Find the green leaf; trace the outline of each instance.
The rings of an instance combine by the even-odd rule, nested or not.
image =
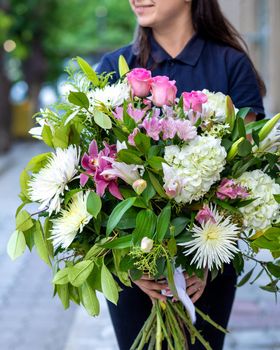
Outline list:
[[[155,196],[156,192],[150,180],[149,182],[147,178],[146,183],[147,181],[147,186],[145,190],[143,191],[142,196],[143,199],[147,207],[149,207],[149,201]]]
[[[148,171],[149,177],[153,186],[155,190],[160,196],[161,197],[166,199],[167,198],[168,198],[162,186],[158,180],[152,173]]]
[[[92,215],[95,219],[96,218],[100,211],[102,206],[102,202],[100,198],[95,192],[91,191],[88,196],[87,201],[87,209],[88,213]]]
[[[48,265],[51,266],[50,260],[49,257],[49,253],[47,243],[42,230],[41,224],[38,220],[36,223],[36,232],[34,232],[34,241],[38,254],[43,261]]]
[[[138,149],[145,154],[146,154],[149,152],[151,145],[150,138],[146,135],[140,132],[138,132],[134,139],[135,144],[137,148]]]
[[[80,262],[73,266],[69,267],[68,273],[69,281],[73,286],[78,287],[82,285],[86,280],[90,274],[93,269],[93,262],[90,260],[85,260]]]
[[[132,207],[123,215],[122,219],[121,219],[116,227],[119,229],[124,230],[135,228],[136,222],[136,217],[138,212]],[[136,203],[136,201],[135,200],[134,207]]]
[[[94,114],[94,119],[95,123],[103,129],[111,129],[112,127],[112,122],[109,116],[102,112],[97,109],[95,109]]]
[[[21,210],[16,217],[16,229],[20,231],[25,231],[30,229],[33,225],[34,224],[29,213],[25,210]]]
[[[239,210],[232,206],[230,204],[216,198],[214,198],[213,201],[221,207],[233,213],[238,213],[238,214],[240,213]]]
[[[188,222],[189,222],[189,219],[185,217],[177,217],[171,221],[171,226],[174,227],[174,235],[175,237],[179,235],[185,228],[186,227]]]
[[[28,163],[25,169],[28,171],[37,172],[43,167],[45,166],[49,159],[49,158],[52,154],[51,152],[47,152],[47,153],[40,154],[32,158]]]
[[[267,264],[267,268],[272,275],[277,278],[280,278],[280,266],[277,265],[271,262],[268,262]]]
[[[237,287],[240,287],[244,285],[248,282],[252,275],[254,271],[255,268],[256,267],[252,268],[249,272],[244,275],[244,276],[237,285]]]
[[[64,309],[68,309],[70,305],[69,294],[69,288],[68,284],[63,284],[61,285],[56,285],[56,289],[59,297],[64,307]]]
[[[100,311],[100,307],[99,303],[95,290],[93,290],[88,282],[85,282],[80,288],[82,304],[83,304],[86,310],[90,316],[95,316],[99,315]]]
[[[252,151],[252,146],[249,140],[245,139],[240,143],[238,145],[238,155],[242,157],[245,157],[249,155]]]
[[[166,264],[167,262],[167,274],[168,284],[172,293],[175,297],[177,296],[177,292],[174,281],[174,273],[172,265],[170,261],[170,260],[167,259]]]
[[[53,140],[53,144],[55,148],[60,148],[64,149],[68,147],[69,141],[69,128],[67,125],[66,127],[62,127],[56,128],[54,133]]]
[[[65,284],[69,282],[68,274],[69,270],[69,269],[67,266],[66,268],[59,270],[55,275],[53,279],[52,283],[57,284]]]
[[[148,152],[148,158],[150,158],[154,156],[157,156],[159,153],[161,149],[161,146],[159,145],[154,145],[152,146],[151,146]]]
[[[256,130],[252,130],[252,137],[256,145],[259,147],[259,141],[260,143],[259,139],[259,136],[257,131]]]
[[[83,191],[83,189],[81,188],[76,188],[74,189],[69,191],[65,193],[64,199],[64,203],[66,207],[68,203],[76,193]]]
[[[255,198],[251,198],[253,199],[243,200],[242,200],[237,203],[235,203],[235,207],[237,208],[241,208],[246,206],[255,201],[257,199]]]
[[[116,305],[118,300],[118,289],[115,281],[111,273],[105,265],[104,263],[103,263],[101,271],[101,281],[102,291],[105,297],[110,301]]]
[[[25,238],[23,232],[22,232],[18,230],[14,231],[10,238],[8,242],[7,248],[7,252],[11,259],[14,260],[20,256],[24,253],[26,247],[26,243]]]
[[[78,305],[80,305],[80,299],[79,292],[78,288],[75,287],[69,284],[68,283],[69,293],[69,299],[76,303]]]
[[[153,237],[156,226],[157,221],[157,217],[154,212],[150,209],[144,209],[139,212],[136,218],[136,227],[133,233],[133,240],[134,244],[135,244],[139,243],[142,239],[143,237],[147,237],[152,239]]]
[[[264,235],[267,239],[271,240],[278,241],[280,242],[280,227],[272,227],[268,228],[264,233]]]
[[[258,130],[269,120],[262,119],[264,120],[261,120],[249,123],[245,125],[247,135],[249,133],[250,133],[253,129]]]
[[[35,243],[34,242],[34,236],[36,233],[36,225],[34,224],[29,230],[25,231],[24,230],[24,235],[26,243],[26,244],[28,247],[30,251],[30,253]]]
[[[129,73],[129,69],[130,70],[125,58],[123,57],[125,56],[121,55],[119,57],[118,63],[119,73],[120,77],[124,76],[128,71]]]
[[[120,161],[124,162],[127,164],[143,164],[143,161],[136,152],[129,149],[124,149],[120,151],[119,151],[117,155],[117,160]]]
[[[162,169],[162,163],[166,163],[165,162],[164,158],[156,156],[154,156],[148,159],[148,163],[151,167],[157,171],[161,171]]]
[[[278,202],[276,203],[280,203],[280,195],[279,194],[275,194],[274,197],[274,199]]]
[[[133,281],[138,280],[142,277],[143,274],[142,271],[141,271],[137,269],[131,269],[130,272],[130,276]]]
[[[163,209],[158,217],[157,221],[156,236],[157,240],[160,242],[164,239],[167,232],[170,224],[171,212],[171,208],[170,204],[166,204],[168,205]]]
[[[69,102],[77,106],[87,109],[89,108],[89,102],[88,98],[85,93],[81,92],[77,92],[71,91],[68,97]]]
[[[174,257],[176,255],[177,251],[177,246],[175,238],[171,238],[168,242],[167,248],[168,246],[168,252],[170,253],[171,257]]]
[[[242,272],[244,268],[244,260],[242,254],[243,253],[237,253],[234,257],[233,261],[233,265],[237,274],[239,275]]]
[[[260,286],[260,288],[266,291],[270,292],[275,293],[279,292],[279,287],[278,289],[277,283],[280,281],[277,279],[264,286]]]
[[[243,119],[239,118],[236,118],[235,124],[234,127],[232,134],[232,140],[235,141],[241,137],[246,137],[246,133],[245,126]]]
[[[85,60],[80,57],[78,57],[76,58],[77,62],[82,70],[90,81],[95,85],[93,86],[98,86],[99,84],[99,80],[96,73],[93,69]]]
[[[21,173],[20,176],[20,184],[21,190],[24,195],[27,199],[30,199],[29,194],[29,182],[31,178],[25,168]]]
[[[128,209],[132,207],[136,199],[136,197],[131,197],[133,198],[129,198],[119,203],[114,209],[110,215],[108,221],[106,231],[106,235],[108,236],[113,230],[117,225],[124,214]]]
[[[109,242],[104,243],[99,245],[101,246],[108,249],[123,249],[128,248],[132,246],[132,234],[128,234],[130,235],[123,236],[115,239]]]
[[[46,145],[52,148],[53,148],[53,140],[52,142],[53,137],[51,128],[47,125],[44,125],[42,131],[42,138]]]
[[[245,107],[240,109],[239,110],[236,116],[237,117],[244,119],[245,119],[245,118],[250,111],[252,109],[249,107]]]

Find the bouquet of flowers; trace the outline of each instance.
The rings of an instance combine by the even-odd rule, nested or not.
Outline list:
[[[121,55],[119,61],[120,80],[110,84],[111,73],[98,75],[87,62],[78,57],[75,66],[68,69],[67,93],[59,104],[40,111],[36,117],[39,126],[31,130],[32,135],[42,140],[53,151],[35,156],[27,165],[20,177],[22,203],[16,213],[16,229],[8,242],[8,252],[13,260],[21,255],[27,247],[31,250],[35,246],[40,257],[52,268],[54,293],[59,296],[65,308],[69,307],[70,300],[85,307],[91,316],[99,315],[99,303],[95,291],[101,291],[107,299],[116,304],[121,290],[118,281],[127,286],[144,274],[156,280],[165,278],[169,287],[165,294],[170,295],[166,303],[155,301],[149,317],[131,348],[141,350],[147,342],[150,349],[160,349],[163,339],[167,342],[170,349],[187,349],[186,338],[200,341],[206,349],[212,349],[194,326],[196,312],[215,327],[223,329],[194,306],[187,294],[184,274],[202,276],[207,268],[213,276],[232,260],[238,274],[242,272],[245,259],[252,259],[261,266],[261,272],[254,276],[254,268],[241,279],[240,286],[252,278],[256,280],[264,272],[268,277],[268,283],[262,289],[277,293],[280,274],[280,190],[279,167],[280,143],[279,114],[273,118],[245,124],[244,119],[250,108],[236,109],[229,96],[207,90],[186,92],[176,99],[176,83],[165,76],[152,77],[151,71],[140,68],[130,70]],[[257,254],[261,248],[271,251],[271,261],[259,261]],[[38,202],[40,208],[34,213],[29,213],[24,207]],[[245,242],[247,248],[240,252],[237,243],[239,239]]]

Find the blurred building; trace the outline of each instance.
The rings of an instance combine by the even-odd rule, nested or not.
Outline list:
[[[265,101],[266,109],[268,114],[274,114],[280,111],[280,100],[279,96],[280,86],[280,66],[279,62],[280,50],[280,23],[279,19],[280,15],[280,0],[219,0],[222,8],[225,14],[231,22],[241,33],[248,44],[251,57],[262,77],[266,83],[268,92]]]

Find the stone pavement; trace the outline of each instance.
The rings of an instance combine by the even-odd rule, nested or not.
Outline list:
[[[33,253],[27,252],[15,262],[11,262],[6,253],[6,246],[9,236],[14,228],[14,213],[18,203],[17,195],[19,191],[18,179],[20,172],[29,159],[33,156],[44,151],[43,146],[38,143],[17,143],[8,155],[0,157],[0,350],[118,350],[114,334],[105,301],[102,296],[98,296],[101,302],[101,316],[97,318],[90,318],[85,311],[72,305],[69,310],[64,311],[58,299],[52,298],[51,279],[51,273],[48,267]],[[246,285],[238,290],[235,304],[229,327],[231,332],[228,336],[224,350],[280,350],[280,306],[276,305],[272,294],[263,292],[254,286]],[[267,282],[261,280],[259,284]]]

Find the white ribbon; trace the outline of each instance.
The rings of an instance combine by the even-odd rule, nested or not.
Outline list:
[[[186,290],[187,285],[183,271],[183,270],[180,265],[180,267],[176,268],[174,272],[174,282],[177,292],[180,301],[182,302],[189,314],[193,324],[196,322],[195,306],[194,305],[187,293]]]

